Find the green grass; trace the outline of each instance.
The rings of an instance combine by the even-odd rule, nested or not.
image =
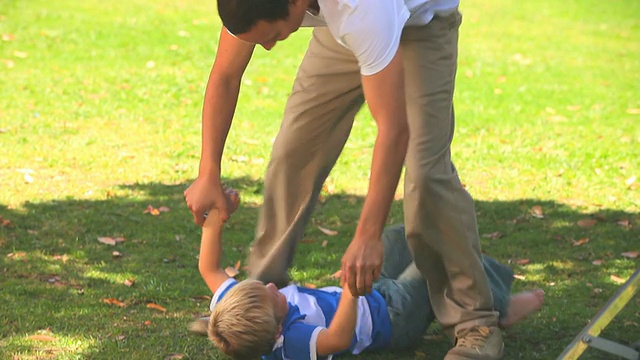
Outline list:
[[[222,358],[205,340],[187,335],[185,324],[206,311],[208,291],[197,270],[199,229],[193,224],[181,194],[196,176],[200,143],[200,111],[205,82],[215,53],[219,24],[212,1],[155,1],[103,2],[0,0],[0,216],[12,223],[0,230],[0,359],[156,359],[174,353],[190,359]],[[506,359],[554,359],[619,287],[610,276],[627,277],[639,266],[639,260],[621,257],[621,253],[640,249],[640,178],[640,144],[640,117],[632,109],[640,109],[640,2],[582,0],[522,2],[494,1],[464,2],[456,99],[457,130],[453,154],[462,179],[476,200],[480,234],[502,233],[501,239],[482,237],[483,251],[510,265],[525,279],[515,281],[515,291],[540,287],[548,293],[544,310],[506,333]],[[245,258],[261,199],[263,174],[285,101],[310,32],[303,29],[269,53],[258,49],[245,77],[242,95],[223,163],[224,181],[240,190],[244,202],[225,232],[225,262],[231,265]],[[292,274],[298,282],[328,285],[354,230],[364,193],[375,129],[367,110],[358,115],[351,139],[330,178],[332,193],[325,193],[305,236],[315,242],[300,244]],[[636,297],[603,333],[622,343],[640,340],[640,322]],[[441,359],[449,345],[433,327],[434,337],[409,352],[363,356],[367,359]],[[127,240],[114,248],[97,242],[97,236],[123,236]],[[402,221],[401,203],[394,203],[389,223]],[[156,217],[143,212],[148,205],[172,209]],[[544,210],[544,219],[533,218],[529,210],[538,204]],[[598,219],[594,227],[582,228],[576,222],[586,218]],[[320,233],[317,224],[339,231],[333,238]],[[607,358],[601,353],[589,349],[583,359]],[[128,306],[120,307],[102,302],[106,298],[116,298]],[[53,342],[28,339],[36,334],[53,336]],[[145,307],[150,301],[164,306],[166,313]],[[573,247],[573,241],[588,238],[588,243]],[[127,278],[136,280],[131,288],[122,284]],[[527,265],[517,265],[519,259],[530,259]],[[630,227],[617,224],[628,219]]]

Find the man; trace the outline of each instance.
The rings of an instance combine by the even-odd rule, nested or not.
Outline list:
[[[455,338],[455,345],[445,359],[496,359],[502,356],[503,342],[486,275],[483,270],[473,201],[461,184],[451,159],[450,146],[453,137],[454,117],[452,102],[457,61],[458,30],[461,20],[457,0],[218,0],[218,10],[224,24],[204,100],[202,154],[198,178],[185,192],[186,200],[197,224],[202,224],[204,211],[216,207],[225,218],[228,212],[220,180],[221,157],[237,101],[241,78],[256,44],[269,50],[304,24],[317,25],[287,103],[281,128],[275,141],[265,179],[264,202],[249,265],[251,277],[283,286],[288,282],[287,270],[291,264],[296,244],[301,237],[323,183],[338,157],[348,137],[355,114],[366,100],[378,130],[373,152],[369,187],[354,237],[342,258],[343,277],[353,295],[367,294],[381,271],[383,247],[380,239],[404,161],[406,167],[404,209],[407,240],[419,270],[428,281],[431,304],[438,320]]]

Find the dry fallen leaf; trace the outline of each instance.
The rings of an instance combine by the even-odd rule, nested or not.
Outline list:
[[[115,305],[120,307],[124,307],[128,306],[124,303],[114,298],[104,298],[103,297],[102,302],[112,305]]]
[[[26,173],[24,175],[24,179],[26,183],[33,183],[34,181],[34,179],[30,174]]]
[[[532,207],[530,211],[531,215],[536,218],[544,218],[544,215],[542,207],[540,205],[536,205]]]
[[[308,244],[313,243],[316,241],[313,239],[306,238],[299,241],[302,243],[304,243]]]
[[[502,237],[504,235],[500,232],[492,232],[494,233],[483,234],[482,237],[485,238],[494,239],[498,239]]]
[[[53,258],[55,260],[60,260],[64,263],[68,262],[69,256],[65,254],[62,255],[54,255]]]
[[[623,252],[621,255],[626,258],[633,259],[637,258],[640,254],[640,252],[638,251],[629,251],[627,252]]]
[[[514,274],[514,276],[512,276],[516,279],[521,280],[526,280],[526,277],[524,275]]]
[[[622,284],[627,281],[613,274],[610,277],[611,280],[618,284]]]
[[[143,325],[148,326],[152,324],[152,322],[148,320],[147,320],[143,322]]]
[[[338,232],[334,230],[329,229],[319,226],[316,227],[325,234],[330,236],[334,236],[338,234]]]
[[[145,209],[143,213],[148,213],[154,216],[159,216],[160,214],[160,210],[155,208],[151,205],[148,205],[146,209]]]
[[[623,219],[619,221],[616,223],[620,226],[627,228],[631,226],[631,224],[630,220],[626,219]]]
[[[520,259],[519,261],[518,259],[516,263],[519,265],[525,265],[529,263],[530,261],[530,259]]]
[[[4,219],[0,214],[0,227],[12,227],[13,225],[11,221],[7,219]]]
[[[158,208],[158,211],[161,212],[169,212],[170,210],[170,208],[166,206],[160,206],[162,207]]]
[[[164,356],[164,360],[182,359],[186,356],[183,354],[175,353],[171,353],[173,354],[168,354]]]
[[[207,301],[211,300],[211,296],[203,295],[199,295],[201,296],[197,296],[191,297],[192,300],[201,301]]]
[[[244,162],[248,161],[248,157],[242,155],[236,156],[238,155],[233,155],[229,158],[233,161],[236,162]]]
[[[636,181],[637,177],[634,175],[630,177],[625,181],[626,186],[629,187]]]
[[[129,280],[130,279],[126,279],[123,283],[125,285],[129,287],[133,286],[134,282],[135,284],[135,279]]]
[[[573,246],[580,246],[584,244],[589,242],[589,238],[582,238],[582,239],[575,241],[573,241]]]
[[[28,339],[32,340],[41,341],[47,341],[47,342],[56,340],[55,337],[48,335],[41,334],[38,334],[34,335],[28,336]]]
[[[242,138],[241,141],[248,144],[253,145],[257,145],[261,143],[257,140],[248,138]]]
[[[162,312],[166,312],[166,309],[160,305],[153,303],[149,303],[145,306],[148,308],[154,309]]]
[[[233,267],[230,266],[225,268],[225,273],[230,277],[234,278],[239,274],[239,270]]]
[[[119,243],[122,242],[124,242],[126,240],[122,237],[98,237],[97,240],[101,243],[114,246]]]
[[[582,228],[590,228],[594,226],[597,222],[597,219],[589,218],[584,218],[586,219],[582,219],[577,222],[577,225]]]
[[[335,190],[335,186],[329,177],[328,177],[323,185],[322,190],[329,194],[333,194]]]
[[[627,108],[627,113],[629,114],[636,115],[640,114],[640,108],[629,108],[628,110]]]
[[[592,264],[598,266],[602,264],[603,262],[603,260],[599,259],[592,261]]]
[[[321,246],[324,247],[326,247],[328,243],[328,240],[325,240],[323,241]]]
[[[117,251],[113,251],[112,254],[113,257],[115,258],[122,257],[122,254],[121,253]]]
[[[120,341],[125,339],[127,337],[124,335],[118,335],[116,338],[116,340]]]

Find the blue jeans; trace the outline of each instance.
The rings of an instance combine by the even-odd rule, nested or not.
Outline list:
[[[395,225],[386,228],[382,238],[384,249],[384,260],[380,277],[374,284],[374,289],[382,295],[386,302],[392,325],[392,347],[399,349],[406,348],[417,343],[435,318],[430,302],[427,283],[413,261],[412,255],[405,238],[404,225]],[[513,273],[511,269],[489,257],[483,256],[483,266],[488,278],[494,301],[494,310],[499,312],[501,318],[506,315],[513,277]]]

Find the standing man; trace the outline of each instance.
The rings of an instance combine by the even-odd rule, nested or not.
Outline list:
[[[366,100],[378,130],[374,147],[369,186],[355,234],[342,259],[343,275],[353,294],[362,295],[371,291],[372,282],[379,276],[382,262],[381,235],[404,163],[406,167],[404,208],[407,239],[417,266],[428,281],[431,304],[438,320],[455,338],[455,346],[444,359],[497,359],[502,357],[503,342],[487,279],[483,270],[473,201],[461,184],[451,159],[450,148],[454,130],[453,94],[457,63],[458,31],[461,20],[457,0],[218,0],[218,10],[225,28],[221,32],[218,49],[205,94],[203,114],[202,152],[198,178],[185,192],[186,200],[196,222],[201,225],[207,209],[217,208],[224,219],[229,215],[220,180],[222,153],[237,101],[242,76],[257,44],[269,50],[303,25],[317,26],[300,67],[285,109],[283,122],[275,141],[265,179],[264,201],[249,264],[251,277],[285,286],[296,245],[301,238],[323,183],[334,165],[349,135],[355,114]]]

